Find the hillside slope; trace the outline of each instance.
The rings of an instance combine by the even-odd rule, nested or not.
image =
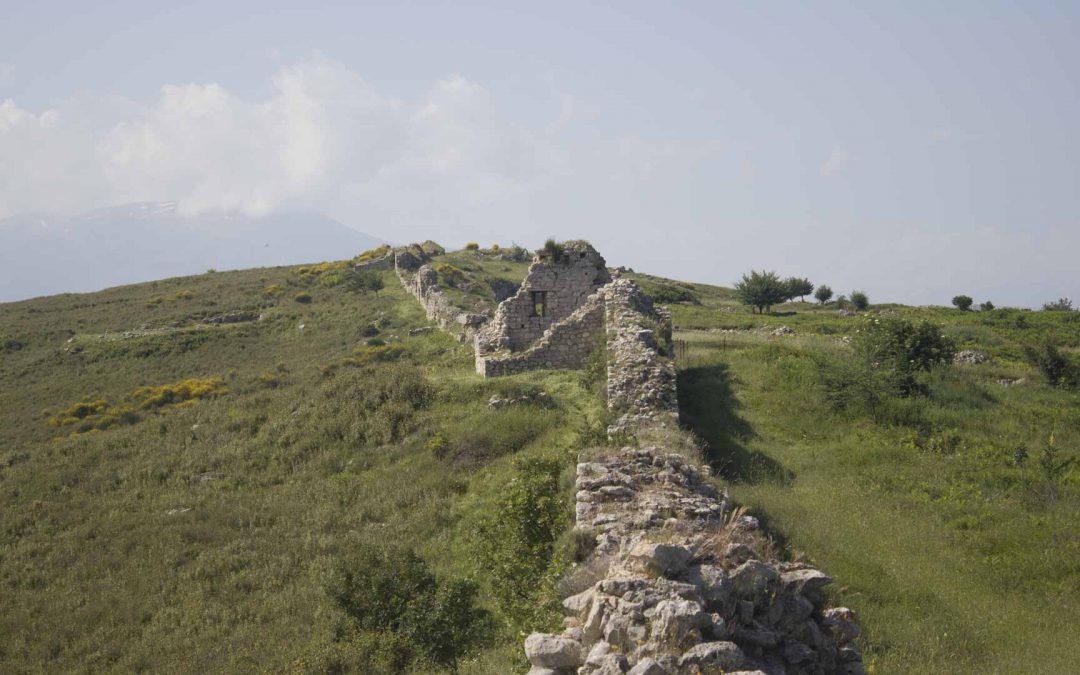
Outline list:
[[[383,243],[318,213],[290,213],[251,218],[242,214],[187,216],[178,213],[175,203],[139,203],[100,209],[72,217],[36,213],[0,220],[0,302],[64,292],[83,292],[165,277],[196,274],[209,269],[235,269],[322,261],[346,251],[360,252]]]
[[[327,672],[344,663],[375,673],[394,656],[347,653],[341,636],[343,614],[330,593],[339,570],[358,548],[396,543],[414,550],[440,578],[478,581],[480,605],[495,619],[487,641],[470,648],[459,665],[464,673],[524,672],[519,633],[559,619],[542,607],[523,621],[506,610],[490,580],[495,564],[544,571],[563,548],[540,547],[539,559],[494,557],[483,532],[553,497],[521,492],[523,472],[549,465],[556,473],[552,528],[566,530],[572,511],[572,467],[581,448],[606,442],[603,403],[593,372],[538,372],[486,381],[474,374],[470,349],[429,326],[419,306],[386,270],[380,294],[351,292],[340,281],[341,264],[217,273],[0,305],[0,671],[254,671]],[[1080,346],[1079,314],[1002,310],[985,313],[889,306],[869,316],[934,320],[963,347],[977,349],[992,360],[948,368],[927,377],[923,396],[882,400],[877,407],[836,407],[829,385],[867,316],[840,316],[835,308],[793,303],[761,316],[737,305],[729,289],[630,274],[674,312],[683,423],[699,437],[734,501],[750,505],[786,556],[807,558],[837,578],[830,599],[860,612],[866,663],[876,672],[1066,672],[1080,657],[1070,629],[1080,621],[1080,472],[1074,461],[1080,441],[1080,394],[1047,384],[1024,357],[1024,347],[1049,338],[1073,351]],[[483,309],[495,303],[495,280],[520,278],[525,264],[476,252],[454,252],[435,259],[454,268],[447,290]],[[491,396],[516,405],[490,407]]]

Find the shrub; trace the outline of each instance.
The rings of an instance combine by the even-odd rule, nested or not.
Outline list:
[[[478,251],[480,247],[477,242],[469,242],[465,244],[465,250],[470,251]]]
[[[814,293],[814,297],[822,304],[824,304],[830,300],[833,295],[832,289],[826,285],[820,285]]]
[[[0,334],[0,353],[9,353],[17,351],[21,349],[25,346],[26,342],[24,338],[18,338],[10,335]]]
[[[784,281],[788,300],[798,297],[801,301],[804,296],[811,294],[814,290],[814,284],[805,278],[790,277]]]
[[[699,296],[694,291],[687,287],[676,284],[658,282],[642,283],[642,289],[651,296],[658,303],[666,304],[677,303],[684,303],[697,305],[701,304]]]
[[[453,265],[446,263],[437,263],[432,267],[438,275],[439,279],[452,288],[456,288],[460,284],[466,281],[466,275],[463,270]]]
[[[559,243],[553,238],[548,238],[545,242],[543,248],[536,252],[540,257],[548,259],[556,263],[561,261],[565,255],[565,246]]]
[[[175,299],[180,300],[187,300],[192,298],[193,296],[192,292],[188,290],[180,290],[175,293]]]
[[[965,295],[957,295],[952,298],[952,303],[954,306],[962,311],[969,311],[973,303],[973,299],[969,296]]]
[[[92,431],[102,431],[118,425],[131,425],[141,420],[137,411],[148,410],[162,412],[168,409],[188,407],[204,398],[227,393],[221,378],[195,378],[164,385],[135,388],[116,404],[105,399],[87,395],[48,420],[49,425],[55,427],[73,426],[76,434]]]
[[[856,310],[864,311],[869,308],[869,303],[868,296],[863,291],[853,291],[850,297],[850,301]]]
[[[492,590],[504,614],[519,628],[534,627],[534,623],[548,608],[541,595],[551,587],[545,585],[545,576],[552,585],[548,572],[552,566],[555,543],[568,523],[568,513],[560,497],[559,484],[560,464],[555,459],[529,458],[516,461],[514,478],[508,483],[498,508],[478,528],[480,550],[492,582]]]
[[[501,250],[499,244],[495,243],[493,243],[490,248],[491,252],[497,253]]]
[[[1038,368],[1049,384],[1053,386],[1074,387],[1080,382],[1080,368],[1074,363],[1052,343],[1047,341],[1038,348],[1027,346],[1024,353],[1031,364]]]
[[[377,296],[379,291],[385,289],[385,283],[381,274],[373,270],[352,270],[345,275],[344,282],[347,288],[352,291],[362,293],[373,292]]]
[[[980,311],[988,312],[994,310],[995,308],[994,304],[990,301],[985,301],[979,305]]]
[[[365,251],[354,258],[352,262],[355,263],[361,263],[381,259],[388,255],[392,250],[389,245],[381,245],[381,246]]]
[[[787,299],[788,290],[784,282],[779,279],[775,272],[763,272],[752,271],[749,275],[744,274],[739,282],[735,284],[735,292],[743,303],[752,307],[759,313],[770,311],[772,306],[783,302]]]
[[[307,304],[312,302],[312,297],[309,293],[305,292],[299,292],[294,297],[294,301],[299,302],[297,303]]]
[[[356,366],[364,366],[376,363],[382,363],[399,360],[406,351],[404,347],[397,345],[387,345],[377,338],[372,338],[379,342],[354,348],[352,356],[343,360],[343,365]]]
[[[1046,303],[1042,306],[1044,311],[1074,311],[1072,303],[1069,298],[1064,297],[1052,302]]]
[[[491,631],[490,614],[476,606],[477,585],[469,580],[441,580],[432,574],[424,560],[408,549],[388,547],[363,546],[338,566],[327,590],[334,603],[343,611],[352,627],[363,632],[387,632],[406,639],[416,651],[432,662],[456,670],[458,658],[469,650],[485,642]]]
[[[267,286],[263,289],[262,294],[267,297],[277,297],[281,296],[285,292],[282,286],[278,284],[272,284]]]
[[[908,395],[916,389],[915,374],[919,372],[927,372],[937,367],[949,364],[956,350],[951,339],[944,335],[940,326],[924,320],[917,324],[904,319],[888,317],[869,318],[856,334],[853,343],[857,352],[869,367],[886,373],[891,377],[902,395]]]

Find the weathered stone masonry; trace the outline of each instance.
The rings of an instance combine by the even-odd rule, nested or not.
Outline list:
[[[434,255],[439,255],[445,251],[432,241],[395,249],[392,254],[394,268],[402,284],[420,303],[430,320],[434,320],[443,329],[455,335],[463,342],[473,341],[479,328],[489,319],[485,316],[461,311],[441,289],[438,284],[438,275],[426,262]],[[383,260],[366,263],[366,266],[383,265]]]
[[[597,547],[577,572],[595,575],[584,590],[564,600],[565,616],[562,634],[532,633],[523,645],[535,675],[710,675],[720,673],[770,675],[859,675],[865,671],[854,639],[860,634],[853,612],[845,608],[825,608],[824,588],[832,579],[808,565],[766,559],[767,547],[754,518],[733,513],[726,499],[705,478],[710,472],[658,448],[623,449],[620,453],[577,465],[575,528],[593,534]],[[438,289],[436,275],[414,251],[395,259],[400,279],[439,324],[475,341],[477,371],[488,377],[541,368],[580,368],[602,337],[608,353],[607,406],[619,416],[608,434],[634,436],[649,427],[677,427],[676,373],[669,350],[672,321],[630,279],[608,279],[602,256],[582,241],[567,246],[572,256],[558,262],[537,257],[518,293],[501,304],[489,325],[458,311]]]

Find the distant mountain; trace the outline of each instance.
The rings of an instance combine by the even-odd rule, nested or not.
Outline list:
[[[0,302],[66,292],[85,292],[129,283],[205,272],[208,268],[233,269],[281,265],[347,258],[384,242],[318,213],[289,213],[250,218],[239,214],[218,214],[190,217],[179,214],[173,202],[131,204],[106,208],[73,217],[31,214],[0,220]]]

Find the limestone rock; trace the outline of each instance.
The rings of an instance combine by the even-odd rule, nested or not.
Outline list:
[[[739,647],[732,642],[721,641],[699,643],[685,652],[679,660],[679,668],[693,668],[702,673],[720,673],[740,667],[745,661],[745,656]]]
[[[582,645],[578,642],[563,636],[539,633],[533,633],[525,639],[525,653],[531,665],[540,667],[555,669],[571,668],[579,666],[585,661],[582,652]]]
[[[628,671],[627,675],[669,675],[667,670],[660,666],[658,662],[648,656],[641,660],[632,668]]]
[[[779,581],[779,574],[776,569],[758,560],[751,560],[737,567],[731,576],[735,593],[738,597],[746,599],[756,599],[761,596]]]
[[[689,549],[683,546],[643,541],[634,546],[627,557],[627,562],[632,568],[649,574],[669,577],[678,575],[685,569],[692,555]]]

